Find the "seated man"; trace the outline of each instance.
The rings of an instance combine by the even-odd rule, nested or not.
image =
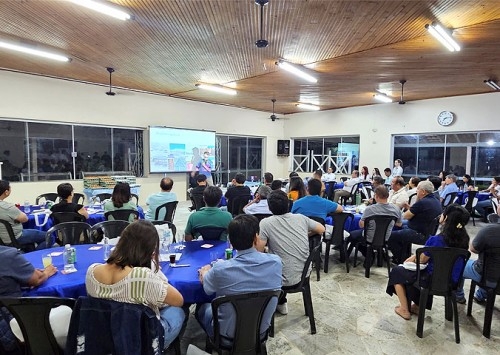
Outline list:
[[[492,248],[500,248],[500,224],[496,223],[492,223],[483,227],[477,234],[470,244],[470,251],[479,255],[477,260],[469,259],[465,267],[463,274],[463,279],[471,279],[477,282],[481,281],[483,270],[484,256],[484,252]],[[481,288],[477,288],[474,296],[474,300],[479,303],[485,303],[487,294],[485,290]],[[463,281],[456,294],[457,302],[465,304],[466,300],[464,296]],[[500,260],[496,259],[492,261],[494,265],[496,265],[497,270],[500,270]],[[490,286],[494,287],[494,283]]]
[[[327,171],[327,173],[322,176],[322,181],[326,182],[330,182],[335,181],[335,179],[336,177],[332,167],[329,167]]]
[[[229,213],[234,214],[238,211],[233,211],[233,207],[232,204],[235,198],[239,196],[250,196],[252,195],[251,191],[249,187],[244,185],[245,181],[245,176],[241,173],[237,173],[234,177],[231,182],[231,187],[228,187],[227,192],[226,190],[225,196],[227,200],[227,208]]]
[[[73,200],[74,189],[70,183],[63,183],[58,185],[57,190],[58,195],[60,199],[58,203],[53,205],[50,210],[53,212],[72,212],[77,213],[83,216],[87,219],[88,217],[88,213],[84,206],[80,204],[76,204],[72,202]]]
[[[374,197],[376,204],[371,205],[366,208],[359,222],[359,226],[361,229],[352,231],[346,241],[349,245],[347,251],[347,257],[349,257],[352,251],[358,242],[362,242],[363,238],[365,223],[366,218],[376,216],[387,216],[396,217],[397,219],[396,223],[391,222],[390,228],[386,236],[386,240],[388,240],[391,234],[391,230],[394,224],[399,227],[402,225],[402,218],[401,209],[394,204],[388,202],[389,193],[387,189],[383,184],[375,188]],[[370,243],[373,239],[373,234],[375,231],[375,224],[372,220],[368,228],[368,234],[365,239]],[[364,256],[365,250],[361,250]]]
[[[326,186],[324,182],[322,180],[322,175],[323,173],[321,169],[317,169],[313,174],[313,179],[315,179],[321,182],[321,189],[320,196],[323,197],[324,197],[326,190]]]
[[[491,211],[491,203],[490,199],[484,201],[480,201],[476,204],[475,209],[483,218],[484,221],[486,221],[488,213]],[[491,198],[496,198],[496,199],[500,198],[500,176],[495,176],[492,180],[491,184],[485,192],[490,192],[491,196]]]
[[[431,226],[434,219],[441,214],[442,210],[440,202],[433,193],[434,187],[430,181],[421,181],[417,187],[417,202],[410,207],[407,202],[404,207],[408,209],[403,215],[403,218],[408,220],[408,225],[400,230],[392,232],[388,241],[388,246],[392,253],[394,263],[399,264],[408,258],[408,247],[409,243],[424,245],[430,235],[429,226]]]
[[[391,169],[389,168],[385,168],[384,170],[385,180],[384,184],[386,185],[390,185],[393,178],[393,175],[391,173]]]
[[[44,283],[47,279],[55,274],[57,270],[52,264],[42,270],[34,268],[32,264],[28,262],[22,254],[12,247],[0,246],[0,278],[0,297],[22,297],[21,287],[28,286],[35,287]],[[3,346],[7,350],[14,350],[17,346],[14,335],[23,342],[22,333],[18,324],[7,311],[0,311],[0,340]],[[50,323],[57,341],[63,350],[64,349],[71,313],[71,308],[64,306],[52,309],[50,317]]]
[[[196,180],[197,186],[191,189],[190,192],[190,196],[193,201],[200,201],[203,206],[202,207],[204,206],[203,197],[203,193],[207,185],[207,179],[205,175],[201,174],[197,175]],[[194,204],[188,209],[191,211],[196,209],[196,207]]]
[[[264,173],[264,183],[266,186],[271,187],[272,182],[274,181],[274,177],[272,173],[268,172]]]
[[[402,177],[394,177],[391,181],[391,190],[389,193],[388,203],[394,204],[400,209],[402,209],[404,205],[408,203],[409,199],[407,192],[404,188],[405,184]]]
[[[440,202],[445,206],[449,204],[455,202],[453,201],[449,201],[450,197],[449,196],[447,201],[445,201],[447,194],[459,191],[457,186],[456,183],[457,178],[454,174],[450,174],[445,177],[445,184],[444,188],[440,191]]]
[[[375,189],[379,186],[385,186],[384,183],[385,179],[380,176],[373,176],[372,181],[372,190],[375,191]],[[372,198],[369,199],[368,203],[369,205],[373,204],[377,204],[373,196]]]
[[[25,213],[21,211],[12,203],[5,201],[5,199],[11,195],[11,189],[9,181],[5,180],[0,180],[0,219],[8,221],[11,225],[16,239],[19,244],[24,247],[36,243],[36,249],[43,249],[47,248],[45,240],[46,233],[45,232],[33,229],[23,229],[22,223],[28,222],[28,217]],[[5,245],[11,245],[11,240],[6,229],[1,224],[0,229],[0,237]],[[53,242],[49,245],[52,246]]]
[[[350,194],[354,185],[359,184],[362,180],[359,176],[359,171],[354,169],[351,175],[351,179],[348,180],[344,182],[344,188],[335,190],[334,195],[334,202],[338,203],[340,198],[342,197],[346,197],[350,196]]]
[[[289,213],[289,201],[286,193],[280,190],[276,190],[271,192],[268,198],[268,204],[273,215],[260,221],[260,237],[257,243],[257,250],[264,251],[266,243],[270,253],[277,254],[281,259],[283,263],[283,286],[293,286],[300,282],[304,264],[310,253],[309,246],[309,237],[315,235],[320,235],[326,230],[322,225],[303,215]],[[281,295],[277,309],[282,314],[288,314],[286,295]]]
[[[232,215],[228,212],[222,211],[217,207],[222,196],[222,192],[220,188],[216,186],[207,186],[203,192],[203,196],[206,206],[195,212],[189,216],[185,230],[185,240],[190,241],[200,236],[194,234],[193,230],[196,228],[205,227],[216,227],[227,228],[227,227],[232,219]],[[221,240],[226,240],[228,234],[224,232],[221,236]]]
[[[146,201],[147,209],[145,215],[145,220],[154,220],[155,218],[156,209],[160,206],[166,203],[170,202],[177,201],[177,197],[175,193],[171,192],[174,183],[171,178],[166,177],[161,180],[160,185],[161,191],[157,193],[153,194],[148,197]],[[163,220],[166,212],[166,210],[162,209],[158,217],[159,220]]]
[[[322,186],[320,181],[316,179],[312,179],[308,181],[308,191],[309,195],[301,198],[295,201],[292,207],[292,213],[299,214],[310,217],[317,217],[325,220],[329,213],[341,213],[344,208],[340,205],[327,199],[320,197]]]
[[[254,216],[246,215],[239,215],[229,224],[228,230],[233,248],[237,250],[237,258],[215,263],[213,267],[207,265],[198,270],[200,279],[206,294],[210,295],[215,293],[216,297],[228,295],[271,290],[280,290],[282,281],[282,262],[278,256],[271,254],[258,252],[255,247],[257,243],[259,234],[259,222]],[[219,309],[220,333],[226,340],[234,339],[236,315],[230,305],[224,305]],[[209,336],[213,338],[213,321],[211,303],[206,303],[197,306],[195,317]],[[277,301],[273,299],[268,305],[264,313],[261,325],[261,336],[265,336],[265,331],[269,328],[272,316],[276,307]]]
[[[255,198],[248,203],[242,210],[247,214],[273,214],[269,209],[267,199],[268,196],[272,190],[267,185],[261,185],[258,189],[255,195]]]

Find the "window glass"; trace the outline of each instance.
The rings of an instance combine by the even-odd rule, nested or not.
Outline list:
[[[111,128],[82,126],[74,126],[75,150],[77,152],[76,167],[77,177],[81,177],[81,172],[101,172],[112,171],[112,165],[111,132]]]
[[[218,146],[220,144],[220,151],[218,163],[219,168],[215,173],[217,183],[226,184],[232,180],[236,173],[243,173],[248,181],[253,178],[256,182],[261,179],[263,175],[262,166],[262,146],[263,142],[262,138],[217,135]]]
[[[142,157],[138,156],[136,148],[136,138],[138,138],[135,130],[113,128],[112,131],[113,141],[112,158],[110,161],[107,153],[104,155],[105,161],[105,166],[111,166],[113,171],[136,171],[137,161],[142,161]]]
[[[444,147],[419,147],[418,152],[418,174],[423,176],[434,175],[438,175],[443,168]]]
[[[417,173],[417,147],[402,147],[394,146],[394,159],[401,159],[403,162],[403,177],[414,177]]]
[[[27,172],[28,163],[26,151],[25,128],[25,123],[23,122],[0,121],[0,161],[2,161],[2,178],[11,181],[19,181],[21,172]]]

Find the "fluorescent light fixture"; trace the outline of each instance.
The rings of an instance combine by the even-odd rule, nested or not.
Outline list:
[[[228,88],[218,85],[199,83],[200,84],[195,84],[195,86],[201,89],[212,91],[229,95],[233,95],[233,96],[237,94],[237,91],[232,89]]]
[[[449,50],[452,52],[456,51],[460,51],[460,47],[456,41],[452,38],[450,33],[441,26],[433,22],[433,23],[425,25],[425,28]]]
[[[306,69],[302,66],[290,63],[281,59],[276,62],[276,65],[289,72],[311,83],[316,83],[318,79],[314,77],[309,74],[305,71]]]
[[[381,102],[388,103],[390,103],[394,101],[388,96],[384,94],[375,94],[373,97],[377,100]]]
[[[320,110],[320,107],[315,105],[303,103],[298,103],[296,106],[299,108],[309,110],[316,111]]]
[[[496,143],[492,140],[488,140],[487,143],[489,146],[492,146]]]
[[[25,46],[15,44],[2,41],[0,41],[0,47],[3,48],[12,50],[24,53],[42,57],[58,61],[65,62],[69,62],[70,58],[60,55],[52,53],[42,50],[32,48]]]
[[[121,20],[127,20],[131,19],[131,15],[121,10],[120,10],[113,6],[108,5],[100,1],[90,0],[69,0],[76,4],[87,8],[101,13]]]
[[[490,79],[486,79],[488,80],[484,80],[484,83],[490,87],[494,90],[500,90],[500,87],[494,80]]]

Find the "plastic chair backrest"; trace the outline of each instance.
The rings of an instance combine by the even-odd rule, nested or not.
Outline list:
[[[354,215],[350,213],[332,213],[328,214],[333,218],[333,224],[334,226],[332,234],[332,245],[342,245],[344,240],[344,230],[349,230],[351,229],[345,226],[347,222],[349,227],[354,217]]]
[[[241,214],[243,214],[243,208],[247,205],[249,201],[253,199],[252,195],[241,195],[235,197],[231,200],[229,202],[231,206],[230,210],[228,205],[228,211],[234,216]]]
[[[131,199],[135,199],[135,203],[138,207],[139,203],[139,196],[137,194],[131,193]]]
[[[416,202],[417,194],[416,192],[410,195],[409,196],[408,203],[410,206],[414,203]]]
[[[95,195],[96,198],[99,198],[100,202],[103,202],[105,200],[111,199],[112,195],[113,194],[107,193],[100,193]]]
[[[500,293],[500,268],[497,266],[500,265],[500,248],[492,248],[484,251],[483,260],[483,271],[481,280],[481,284],[486,284],[486,282],[492,282],[496,283],[496,294]]]
[[[91,227],[92,233],[93,236],[95,232],[100,233],[102,232],[107,238],[112,239],[120,236],[123,231],[131,222],[120,220],[109,220],[107,221],[103,221],[96,224]]]
[[[461,268],[460,275],[462,275],[466,263],[470,256],[470,252],[465,249],[446,247],[424,247],[416,249],[417,273],[417,280],[419,280],[420,272],[420,256],[423,252],[430,254],[433,264],[433,272],[424,283],[420,282],[420,286],[429,289],[432,294],[444,296],[450,294],[452,290],[456,290],[458,284],[453,281],[452,276],[453,268],[457,262],[461,262]]]
[[[52,220],[54,225],[65,222],[85,222],[86,220],[85,216],[75,212],[54,212],[49,216]]]
[[[85,199],[85,195],[81,193],[74,193],[73,195],[72,202],[76,204],[84,204]]]
[[[447,194],[446,194],[444,198],[443,197],[442,206],[443,208],[449,205],[450,204],[454,203],[457,198],[457,192],[451,192]]]
[[[205,203],[203,198],[203,194],[197,193],[193,194],[191,194],[191,200],[192,200],[196,210],[198,211],[199,210],[203,207],[205,207]]]
[[[433,236],[437,234],[437,229],[438,231],[439,225],[440,215],[439,215],[433,219],[429,224],[427,229],[426,236]]]
[[[163,220],[173,222],[175,215],[176,208],[178,204],[178,201],[172,201],[161,205],[156,209],[155,214],[155,220],[159,220],[159,214],[162,209],[165,208],[165,212]]]
[[[131,215],[134,215],[134,219],[138,219],[139,215],[138,211],[131,209],[118,209],[120,210],[109,211],[104,213],[106,220],[115,220],[130,221]]]
[[[48,201],[56,202],[57,198],[59,197],[57,193],[43,193],[45,194],[40,194],[40,195],[36,197],[35,204],[38,205],[40,200],[44,198],[47,202]]]
[[[496,213],[498,209],[499,203],[497,199],[497,198],[492,197],[494,198],[491,198],[491,202],[494,213]]]
[[[393,224],[398,218],[391,216],[378,215],[369,217],[364,220],[364,237],[368,240],[368,229],[372,220],[375,224],[375,230],[373,233],[373,238],[371,242],[366,241],[374,247],[383,247],[386,242],[386,237],[392,228]]]
[[[10,240],[8,241],[1,238],[0,239],[0,245],[9,246],[11,246],[19,249],[21,246],[15,237],[15,235],[11,225],[8,221],[0,219],[0,224],[3,224],[3,227],[0,226],[0,228],[5,228]]]
[[[203,240],[221,240],[221,237],[223,233],[227,231],[227,228],[221,227],[212,227],[208,226],[206,227],[199,227],[193,228],[192,233],[193,236],[198,234],[202,236]]]
[[[91,228],[92,228],[89,224],[82,222],[65,222],[52,226],[46,233],[46,241],[48,246],[51,240],[50,236],[54,233],[61,239],[63,245],[69,244],[74,245],[83,244],[87,244],[91,243]]]
[[[85,350],[79,354],[97,355],[114,354],[162,354],[164,343],[164,330],[152,309],[144,305],[119,302],[103,299],[88,297],[80,297],[77,301],[73,311],[70,323],[66,347],[66,354],[75,354],[79,348]]]
[[[168,224],[169,227],[173,235],[173,239],[172,242],[175,243],[176,241],[176,234],[177,230],[175,224],[169,221],[157,220],[151,220],[150,222],[154,225],[161,225]]]
[[[21,297],[17,298],[0,298],[0,305],[5,306],[12,315],[17,321],[22,332],[25,342],[26,354],[36,355],[59,354],[64,353],[60,350],[53,333],[49,321],[49,315],[52,308],[63,305],[73,308],[75,303],[74,299],[51,297]]]
[[[253,354],[260,353],[261,344],[267,340],[267,335],[261,340],[261,326],[264,314],[267,307],[273,298],[277,300],[282,290],[273,290],[271,291],[265,291],[217,297],[212,302],[212,307],[214,334],[214,346],[218,348],[227,348],[220,345],[221,341],[218,312],[221,305],[230,303],[234,308],[236,316],[235,333],[230,350],[230,354]],[[270,331],[267,328],[266,332]]]
[[[475,196],[479,193],[476,191],[468,191],[465,193],[467,197],[467,201],[464,206],[465,209],[471,213],[473,209],[473,207],[477,202],[477,197]]]

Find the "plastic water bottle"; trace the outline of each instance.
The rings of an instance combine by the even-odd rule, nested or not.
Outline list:
[[[109,238],[105,236],[103,238],[103,253],[104,259],[106,262],[110,255],[110,251]]]
[[[171,232],[169,228],[165,229],[164,229],[161,241],[160,250],[160,261],[167,261],[169,258],[169,248]]]
[[[75,254],[74,249],[73,247],[72,249],[70,244],[66,244],[65,247],[63,254],[64,266],[64,271],[66,272],[70,272],[74,270],[75,268],[74,264],[75,262]]]
[[[355,198],[355,202],[356,206],[359,206],[361,203],[361,194],[358,192],[357,191]]]
[[[24,202],[24,212],[25,214],[29,214],[31,210],[30,208],[30,204],[28,200],[27,200],[25,201]]]

